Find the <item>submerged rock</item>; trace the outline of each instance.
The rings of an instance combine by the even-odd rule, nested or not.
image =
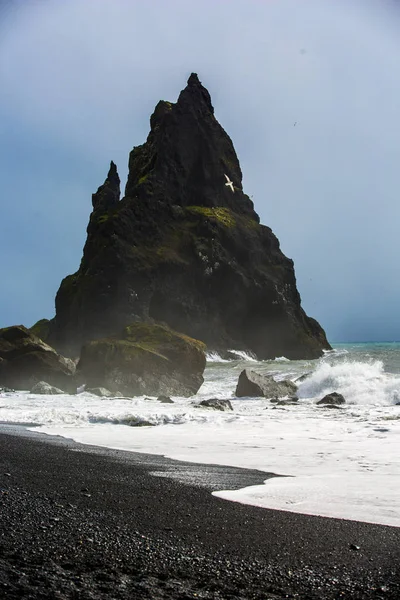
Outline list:
[[[224,411],[229,410],[233,410],[233,408],[231,403],[229,399],[221,399],[213,398],[211,399],[206,399],[201,401],[198,405],[198,406],[207,408],[211,408],[217,410]]]
[[[120,183],[116,167],[112,162],[105,182],[92,197],[93,211],[90,217],[82,260],[78,271],[63,280],[56,296],[56,315],[51,324],[49,341],[65,354],[75,357],[83,343],[115,334],[129,323],[151,319],[168,324],[171,328],[206,343],[209,350],[219,351],[223,355],[231,348],[252,352],[262,359],[285,356],[291,359],[319,357],[329,346],[321,326],[303,312],[296,284],[293,262],[281,252],[278,240],[269,227],[260,224],[251,199],[243,191],[241,169],[232,141],[216,119],[209,93],[201,84],[196,74],[192,74],[176,103],[159,101],[150,120],[150,132],[146,142],[132,150],[129,160],[129,171],[124,198],[119,201]]]
[[[162,394],[167,395],[190,396],[195,394],[203,382],[203,373],[206,362],[204,344],[172,330],[166,326],[148,323],[135,323],[126,327],[120,336],[90,342],[82,348],[81,357],[78,365],[77,376],[80,381],[84,381],[88,387],[105,387],[113,392],[120,389],[122,394],[130,396],[147,395],[157,396]]]
[[[64,391],[59,388],[52,386],[46,382],[44,381],[39,381],[34,385],[30,391],[34,394],[53,395],[62,394],[66,393]]]
[[[69,391],[73,385],[74,366],[72,361],[60,355],[51,347],[33,334],[23,325],[19,325],[0,329],[0,358],[2,359],[0,367],[0,384],[20,390],[30,390],[34,384],[40,381],[44,381],[51,385]]]
[[[259,374],[249,369],[245,369],[240,374],[235,394],[238,397],[263,397],[277,399],[287,396],[293,397],[297,390],[297,386],[291,380],[287,380],[276,382],[272,376]]]
[[[103,387],[96,387],[94,388],[85,388],[85,391],[92,394],[96,395],[100,397],[111,397],[115,395],[118,395],[118,391],[114,394],[110,391],[107,389]]]
[[[158,401],[162,403],[171,404],[175,402],[168,396],[162,395],[161,395],[157,398],[157,402]]]
[[[298,405],[298,400],[297,396],[293,396],[287,399],[281,400],[277,398],[271,399],[271,403],[275,404],[277,406],[284,406],[288,405],[289,406]]]
[[[345,403],[345,398],[341,394],[336,392],[332,392],[320,400],[315,403],[318,405],[324,405],[322,404],[335,406],[340,405]]]

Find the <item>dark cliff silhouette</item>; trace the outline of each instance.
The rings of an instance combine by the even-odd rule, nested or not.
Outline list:
[[[124,198],[120,200],[120,182],[116,167],[112,162],[106,181],[92,197],[93,209],[87,230],[88,234],[79,271],[63,280],[56,297],[56,315],[50,326],[49,342],[66,355],[77,355],[83,342],[116,333],[130,322],[151,320],[165,323],[174,329],[205,342],[209,348],[223,352],[231,348],[249,350],[262,359],[285,355],[289,358],[314,358],[330,347],[320,324],[307,316],[301,307],[292,261],[281,252],[278,240],[269,227],[260,224],[252,202],[242,189],[242,174],[232,141],[215,118],[209,93],[201,84],[196,74],[192,74],[176,103],[159,101],[150,120],[151,129],[146,143],[133,149],[129,159],[129,173]]]

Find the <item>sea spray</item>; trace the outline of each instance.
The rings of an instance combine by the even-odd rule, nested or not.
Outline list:
[[[298,394],[300,399],[311,398],[319,399],[332,392],[340,392],[345,398],[347,403],[361,405],[391,405],[399,401],[400,393],[400,377],[385,372],[382,361],[373,361],[363,362],[347,360],[338,363],[332,363],[321,361],[318,367],[299,385]]]

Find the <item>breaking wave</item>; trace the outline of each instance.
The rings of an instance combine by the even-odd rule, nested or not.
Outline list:
[[[210,352],[206,353],[206,359],[208,363],[227,363],[231,361],[227,359],[223,359],[217,352]]]
[[[253,353],[240,350],[235,350],[231,349],[227,351],[238,359],[251,362],[257,362],[258,359],[256,357]]]
[[[299,398],[320,398],[332,392],[337,392],[342,394],[348,404],[367,405],[393,405],[400,401],[400,377],[385,372],[381,361],[360,362],[356,361],[345,361],[338,364],[331,364],[323,362],[299,385],[298,394]]]

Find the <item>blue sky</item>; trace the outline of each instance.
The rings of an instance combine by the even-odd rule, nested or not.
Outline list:
[[[104,180],[111,158],[117,163],[121,179],[125,182],[129,150],[146,139],[150,115],[159,98],[175,101],[189,74],[195,70],[211,94],[217,118],[232,138],[244,173],[244,189],[252,198],[264,224],[270,225],[280,241],[283,252],[294,260],[298,286],[306,312],[320,321],[331,341],[400,340],[399,296],[400,212],[400,11],[395,0],[179,0],[29,0],[3,0],[0,4],[0,173],[2,214],[0,244],[0,327],[20,323],[30,326],[40,318],[54,316],[54,297],[62,278],[79,267],[91,205],[91,195]]]

